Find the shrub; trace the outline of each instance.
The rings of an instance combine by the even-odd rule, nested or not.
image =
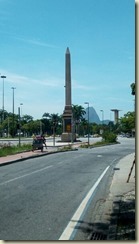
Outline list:
[[[103,140],[106,142],[112,143],[117,141],[117,135],[111,132],[106,131],[106,133],[105,131],[102,135]]]

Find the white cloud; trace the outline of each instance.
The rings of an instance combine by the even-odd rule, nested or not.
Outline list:
[[[63,85],[64,87],[64,83],[62,79],[56,77],[52,77],[49,73],[49,76],[45,79],[36,79],[26,76],[25,76],[18,74],[10,72],[6,70],[1,70],[1,75],[5,75],[8,82],[10,82],[16,85],[21,85],[21,84],[25,85],[29,84],[33,84],[34,87],[35,84],[42,85],[52,87],[58,87]]]
[[[41,46],[51,48],[59,48],[55,45],[54,45],[44,42],[40,40],[34,39],[24,38],[16,36],[12,36],[17,40],[21,41],[34,45]]]

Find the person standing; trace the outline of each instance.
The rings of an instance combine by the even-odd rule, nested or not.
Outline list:
[[[45,146],[45,148],[47,148],[46,141],[46,139],[44,135],[43,134],[41,135],[43,142],[43,143]]]

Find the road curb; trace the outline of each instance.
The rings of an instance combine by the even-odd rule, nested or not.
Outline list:
[[[25,161],[26,160],[35,158],[40,157],[46,156],[52,154],[64,152],[74,151],[78,150],[76,147],[75,149],[67,150],[55,151],[47,152],[42,154],[38,154],[25,157],[21,157],[21,158],[5,162],[1,163],[0,162],[0,167],[3,166],[10,165],[8,164],[16,163],[21,161]]]

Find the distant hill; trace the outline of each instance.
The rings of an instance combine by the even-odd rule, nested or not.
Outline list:
[[[89,107],[89,122],[91,123],[102,124],[102,122],[99,117],[97,113],[93,107]],[[88,108],[85,109],[86,113],[83,117],[87,120],[88,120]],[[104,120],[103,123],[104,124],[108,125],[110,121],[111,120]]]
[[[89,107],[89,121],[90,123],[94,123],[101,124],[101,122],[98,115],[93,107]],[[83,117],[87,120],[88,120],[88,108],[85,109],[86,113]]]
[[[103,123],[104,124],[108,125],[110,121],[111,122],[114,122],[109,120],[104,120]]]

